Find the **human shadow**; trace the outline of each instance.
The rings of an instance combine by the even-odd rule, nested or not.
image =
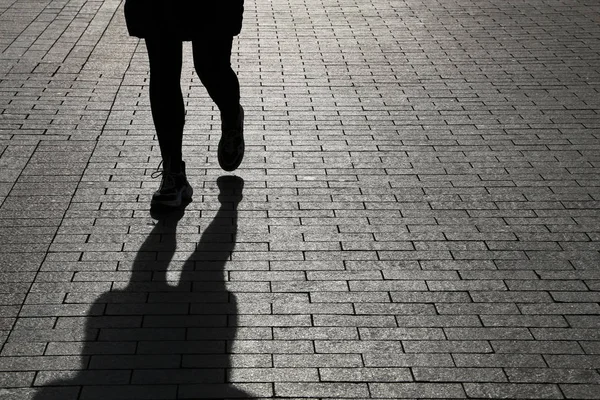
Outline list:
[[[168,283],[168,269],[177,251],[176,231],[178,223],[184,214],[184,209],[154,213],[158,221],[138,252],[132,266],[131,278],[124,289],[107,292],[95,301],[86,320],[84,343],[80,368],[74,367],[70,379],[56,379],[59,374],[45,371],[38,373],[37,382],[44,386],[35,396],[34,400],[69,399],[91,400],[194,399],[228,399],[251,398],[248,394],[229,385],[230,358],[228,352],[228,343],[236,339],[237,307],[235,296],[226,290],[224,268],[235,247],[237,228],[237,207],[242,197],[243,179],[231,176],[222,176],[218,180],[220,206],[217,214],[203,233],[192,255],[184,262],[179,281]]]

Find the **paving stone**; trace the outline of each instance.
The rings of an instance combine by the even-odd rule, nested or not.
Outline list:
[[[568,368],[584,368],[595,369],[600,361],[600,357],[597,355],[581,355],[577,354],[561,355],[551,354],[549,355],[545,355],[544,358],[550,367],[553,368],[561,367]]]
[[[596,371],[588,369],[548,368],[504,368],[510,382],[528,382],[533,383],[537,382],[542,383],[548,382],[582,384],[594,384],[600,382],[600,376]]]
[[[231,382],[313,382],[319,380],[318,370],[315,368],[240,368],[231,371],[229,378]]]
[[[567,327],[568,323],[564,316],[554,316],[522,315],[481,315],[480,317],[484,326],[493,327]]]
[[[474,367],[529,367],[533,368],[545,366],[546,365],[543,357],[537,354],[520,354],[516,353],[506,354],[462,354],[454,354],[453,359],[458,367],[465,367],[469,368]]]
[[[413,380],[410,370],[406,368],[320,368],[319,373],[322,381],[326,382],[330,381],[334,382],[339,381],[362,382],[408,382]]]
[[[492,367],[480,368],[447,367],[445,368],[416,367],[412,369],[415,380],[421,382],[506,382],[507,379],[501,368],[494,368]]]
[[[335,355],[327,354],[322,354],[300,355],[289,354],[287,355],[274,355],[273,360],[274,366],[280,368],[302,367],[305,368],[338,367],[342,368],[359,367],[363,366],[363,362],[359,354],[339,354]]]
[[[566,398],[571,399],[592,399],[597,397],[597,385],[575,384],[562,384],[558,386],[564,394]]]
[[[43,371],[36,376],[35,383],[36,386],[42,386],[51,383],[55,385],[73,386],[100,385],[125,385],[130,382],[131,374],[129,371],[105,371],[101,370],[95,371]]]
[[[362,383],[276,383],[274,392],[276,396],[286,397],[295,396],[314,398],[324,397],[343,398],[363,398],[369,396],[369,392],[366,384]]]
[[[35,374],[34,372],[2,372],[0,375],[0,381],[3,388],[7,389],[13,387],[17,388],[26,387],[32,386]]]
[[[174,385],[121,385],[117,386],[109,385],[100,385],[96,386],[84,386],[79,399],[99,399],[103,396],[109,396],[115,399],[137,398],[142,399],[158,399],[175,396],[178,387]]]
[[[445,383],[372,383],[368,385],[374,397],[381,398],[443,398],[447,399],[452,398],[466,398],[465,392],[459,384]]]
[[[524,384],[520,385],[503,383],[467,383],[464,385],[466,394],[471,397],[492,398],[499,396],[510,396],[516,398],[544,399],[563,398],[562,394],[557,385],[551,384]]]
[[[484,354],[493,352],[493,349],[487,341],[480,341],[466,340],[462,341],[458,340],[403,340],[402,342],[405,353],[473,353]]]
[[[432,354],[394,354],[378,351],[372,351],[364,355],[365,362],[365,366],[370,367],[413,367],[417,366],[434,367],[447,367],[454,366],[454,363],[450,354],[444,354],[440,353]]]

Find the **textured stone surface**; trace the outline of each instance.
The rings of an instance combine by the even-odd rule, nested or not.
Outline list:
[[[600,4],[592,0],[347,0],[247,0],[243,32],[234,41],[232,63],[239,76],[246,115],[247,156],[235,175],[242,179],[220,187],[216,149],[220,134],[218,112],[192,69],[190,44],[185,46],[182,85],[188,111],[183,153],[195,196],[182,215],[158,219],[150,213],[149,199],[159,183],[150,177],[160,160],[148,103],[148,70],[144,43],[127,36],[121,0],[0,0],[0,398],[24,400],[239,398],[333,399],[496,398],[599,398],[600,385]]]

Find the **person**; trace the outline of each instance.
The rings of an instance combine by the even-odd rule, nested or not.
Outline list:
[[[243,129],[244,111],[240,103],[240,84],[230,62],[233,38],[240,33],[242,27],[244,0],[201,1],[197,0],[125,0],[125,18],[129,35],[145,39],[150,69],[150,85],[149,89],[151,112],[159,144],[162,161],[158,175],[162,175],[161,184],[152,197],[151,206],[179,207],[183,203],[191,200],[193,190],[187,179],[182,154],[182,143],[185,118],[185,108],[180,83],[182,64],[182,43],[188,40],[192,42],[194,67],[202,83],[220,111],[221,123],[221,136],[217,151],[218,164],[226,171],[232,171],[238,168],[244,155],[244,142]]]

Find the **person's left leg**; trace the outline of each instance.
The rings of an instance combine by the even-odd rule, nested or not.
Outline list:
[[[237,117],[239,112],[240,92],[239,82],[237,76],[233,70],[230,62],[233,39],[233,37],[216,33],[211,37],[199,39],[193,41],[193,57],[195,69],[202,83],[219,109],[224,120],[233,120]]]
[[[218,159],[222,168],[228,171],[233,171],[238,167],[242,160],[244,152],[243,125],[243,110],[240,104],[240,86],[237,76],[233,70],[230,61],[233,40],[232,36],[215,33],[212,37],[194,40],[193,45],[194,66],[201,81],[220,111],[222,126],[222,137],[219,144]]]

